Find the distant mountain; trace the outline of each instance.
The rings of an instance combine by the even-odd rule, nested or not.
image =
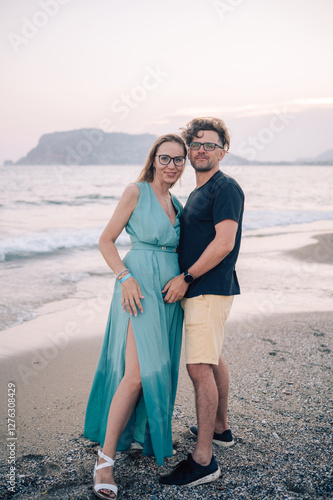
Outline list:
[[[229,153],[227,154],[226,154],[223,160],[223,165],[231,166],[236,165],[250,165],[253,163],[240,156],[232,154],[233,153]]]
[[[6,165],[49,165],[59,164],[72,166],[75,165],[105,165],[142,164],[145,162],[150,149],[157,138],[154,134],[144,134],[108,133],[98,129],[80,129],[78,130],[51,133],[43,135],[40,139],[37,146],[30,151],[26,156],[20,159],[14,164],[10,159],[5,162]],[[226,165],[248,165],[251,163],[238,155],[227,154],[223,162]]]
[[[333,149],[330,149],[316,157],[315,160],[319,162],[330,162],[330,164],[333,164]]]
[[[40,139],[37,146],[30,151],[26,156],[20,159],[15,163],[10,160],[5,160],[4,165],[66,165],[70,166],[81,165],[137,165],[144,164],[150,149],[158,136],[151,134],[131,134],[114,132],[110,133],[97,129],[80,129],[71,131],[57,132],[43,135]],[[250,161],[240,156],[232,154],[226,154],[222,165],[333,165],[333,148],[314,158],[300,158],[292,162],[263,162],[255,160]]]
[[[313,158],[299,158],[293,162],[293,164],[302,165],[324,165],[333,166],[333,149],[331,149]]]
[[[301,106],[297,112],[297,106],[281,106],[270,114],[260,114],[247,117],[243,116],[225,119],[232,139],[231,143],[233,152],[250,160],[263,163],[272,162],[286,162],[292,164],[295,159],[306,158],[311,162],[316,161],[317,155],[333,147],[332,137],[333,123],[333,106],[326,108],[310,108],[300,111]],[[180,117],[183,123],[187,122],[187,117]]]
[[[152,144],[156,141],[156,136],[149,134],[134,135],[123,133],[108,133],[98,129],[81,129],[77,130],[51,133],[43,135],[40,139],[37,146],[30,151],[26,156],[18,160],[15,164],[20,165],[47,165],[62,164],[71,166],[74,165],[100,165],[123,164],[139,164],[144,162]]]

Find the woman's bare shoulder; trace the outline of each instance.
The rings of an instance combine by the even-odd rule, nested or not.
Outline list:
[[[134,183],[127,185],[124,190],[121,198],[123,202],[130,206],[134,209],[138,201],[140,193],[140,190],[138,185]]]
[[[138,196],[140,192],[140,189],[138,185],[139,184],[133,183],[126,185],[124,192],[131,193],[132,195],[136,195]]]

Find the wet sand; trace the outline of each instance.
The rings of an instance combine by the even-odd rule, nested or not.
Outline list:
[[[320,234],[313,237],[314,240],[318,240],[314,243],[295,250],[291,250],[289,253],[297,258],[310,262],[315,262],[327,264],[333,264],[333,233],[328,233],[326,234]]]

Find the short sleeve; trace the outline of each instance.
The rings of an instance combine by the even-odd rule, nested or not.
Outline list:
[[[212,201],[212,207],[213,221],[215,225],[224,220],[229,219],[234,220],[239,223],[242,215],[244,202],[244,196],[241,190],[237,186],[230,183],[226,183],[226,184],[220,187],[220,189],[216,190]]]

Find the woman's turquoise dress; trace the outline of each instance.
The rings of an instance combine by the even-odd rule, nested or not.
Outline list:
[[[172,201],[177,214],[174,227],[157,199],[149,183],[138,183],[140,190],[138,202],[125,228],[131,239],[132,247],[122,261],[138,282],[145,298],[142,301],[144,312],[135,317],[124,312],[121,305],[121,285],[116,281],[103,343],[86,411],[84,436],[103,445],[105,436],[109,409],[113,397],[124,374],[125,364],[125,349],[127,337],[128,321],[132,321],[140,368],[142,387],[142,396],[127,425],[118,443],[117,451],[129,450],[133,439],[143,445],[143,455],[155,455],[157,463],[163,465],[164,458],[172,456],[172,431],[171,422],[177,386],[181,344],[183,313],[179,302],[168,304],[164,302],[161,291],[169,280],[180,273],[176,251],[179,241],[181,204],[172,194]]]

